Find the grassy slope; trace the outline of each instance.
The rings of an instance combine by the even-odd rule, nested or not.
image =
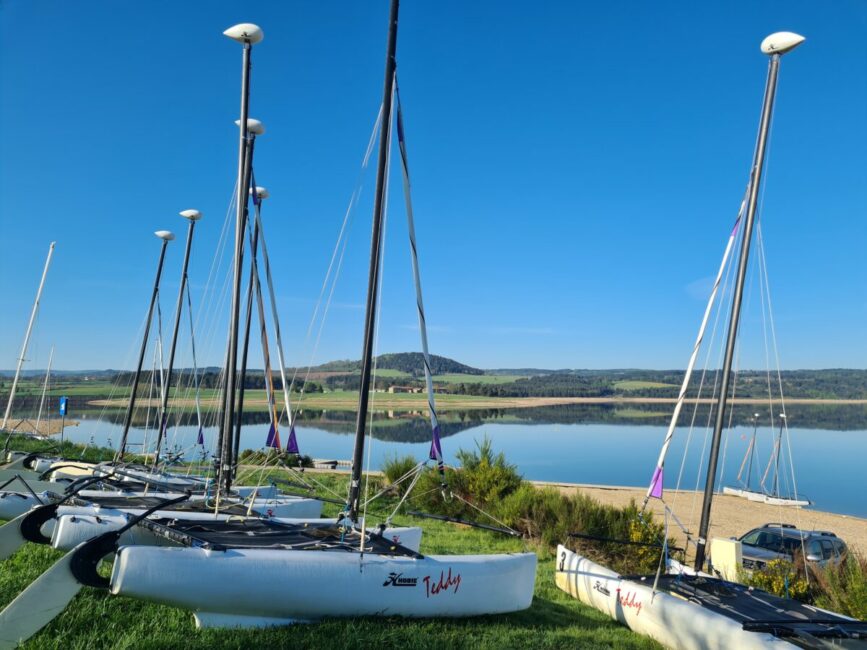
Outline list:
[[[255,647],[284,648],[326,647],[330,648],[385,647],[418,648],[657,648],[652,641],[634,634],[596,611],[581,604],[556,588],[553,580],[554,556],[549,550],[540,551],[534,602],[529,610],[510,615],[454,620],[359,619],[347,620],[333,619],[318,624],[257,631],[212,630],[196,631],[189,612],[126,598],[112,597],[96,589],[84,588],[68,609],[30,641],[24,648],[63,648],[68,650],[110,647],[114,649],[182,647],[189,650],[201,648],[211,650]],[[400,523],[421,524],[424,528],[422,553],[473,553],[523,551],[522,542],[488,532],[430,520],[411,521],[401,516]],[[50,548],[29,544],[5,562],[0,562],[0,607],[4,606],[62,554]],[[321,479],[338,492],[345,476]],[[336,507],[329,504],[325,507],[328,515]]]

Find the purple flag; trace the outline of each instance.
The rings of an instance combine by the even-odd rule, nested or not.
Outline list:
[[[651,487],[650,496],[656,498],[661,499],[663,495],[663,470],[661,467],[657,467],[654,472],[651,483]]]
[[[287,443],[286,452],[294,454],[300,454],[294,427],[294,425],[290,427],[290,431]]]
[[[200,426],[198,431],[197,442],[198,445],[204,445],[203,431],[201,426]]]
[[[442,453],[439,434],[439,426],[437,425],[433,430],[431,447],[430,448],[429,458],[432,460],[437,460],[442,458]]]
[[[279,431],[272,422],[271,426],[270,426],[266,442],[266,446],[272,448],[280,449],[281,447],[279,433]]]

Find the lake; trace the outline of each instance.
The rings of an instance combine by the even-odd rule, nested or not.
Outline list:
[[[668,425],[667,407],[622,408],[607,406],[572,406],[445,413],[441,422],[443,452],[447,463],[456,463],[455,453],[461,448],[472,449],[485,435],[528,480],[646,487]],[[812,500],[818,510],[867,517],[864,471],[867,454],[867,408],[860,406],[789,407],[789,437],[798,493]],[[388,457],[411,455],[418,459],[426,457],[430,444],[429,422],[419,413],[376,413],[369,444],[371,469],[379,469]],[[301,414],[296,431],[301,452],[316,459],[348,459],[353,451],[354,413],[315,411]],[[699,460],[705,457],[702,444],[711,436],[704,426],[708,415],[700,412],[687,449],[688,427],[678,427],[666,464],[665,488],[675,488],[682,464],[681,489],[702,487],[706,469]],[[735,414],[732,427],[726,432],[720,460],[721,485],[734,485],[753,429],[749,419],[755,407],[745,407]],[[73,441],[115,447],[121,436],[121,413],[103,411],[67,429],[67,437]],[[240,448],[260,449],[264,446],[269,426],[264,413],[245,414]],[[184,451],[188,458],[199,457],[195,443],[197,427],[186,414],[168,435],[170,448]],[[768,423],[758,429],[753,486],[765,471],[777,431]],[[134,426],[129,437],[131,451],[138,451],[146,436],[153,441],[154,433]],[[792,492],[786,440],[780,482],[782,492]],[[217,426],[204,427],[205,444],[210,449],[216,440]],[[281,429],[284,443],[289,430]],[[765,484],[771,486],[772,469]]]

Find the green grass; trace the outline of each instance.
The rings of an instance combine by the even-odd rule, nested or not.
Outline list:
[[[616,381],[613,385],[614,390],[631,391],[640,390],[650,388],[675,388],[677,387],[673,384],[649,381],[633,380]]]
[[[498,384],[510,383],[525,377],[517,375],[474,375],[453,373],[451,374],[435,375],[432,379],[436,382],[449,383]]]

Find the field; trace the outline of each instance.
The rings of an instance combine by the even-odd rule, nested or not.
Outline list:
[[[137,648],[234,649],[252,647],[275,648],[349,648],[372,647],[429,648],[654,648],[659,647],[648,639],[638,636],[594,610],[586,607],[557,589],[553,581],[554,556],[549,550],[536,549],[539,559],[534,601],[530,609],[516,614],[469,619],[445,620],[367,619],[327,620],[322,623],[258,631],[196,630],[189,612],[135,600],[109,596],[106,592],[84,587],[65,612],[23,647],[48,649]],[[524,546],[521,541],[488,532],[440,522],[399,517],[398,523],[424,526],[422,553],[473,553],[522,551]],[[0,606],[5,606],[28,584],[60,557],[61,553],[48,547],[29,544],[0,565]],[[342,489],[345,476],[324,475],[336,490]]]

